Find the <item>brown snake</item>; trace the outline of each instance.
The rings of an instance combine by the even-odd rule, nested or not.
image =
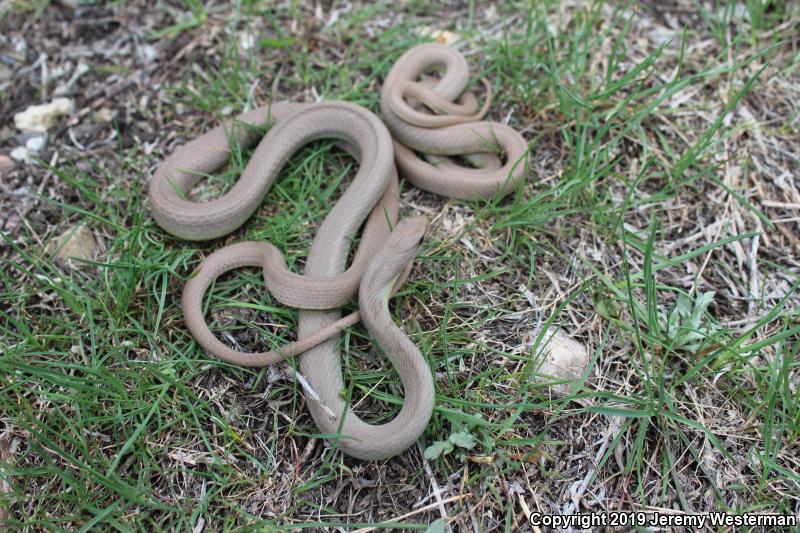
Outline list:
[[[519,134],[505,125],[483,121],[492,89],[488,86],[487,103],[479,110],[476,97],[466,91],[469,74],[466,62],[459,52],[442,45],[427,44],[407,50],[390,71],[381,94],[381,110],[385,124],[359,105],[333,101],[311,104],[280,103],[241,114],[234,123],[218,127],[179,148],[161,164],[150,182],[149,195],[152,214],[157,223],[174,236],[190,240],[205,240],[225,236],[239,227],[252,215],[288,158],[306,143],[323,138],[335,138],[360,162],[357,174],[318,229],[301,276],[288,270],[281,252],[268,242],[244,242],[223,247],[207,257],[186,283],[182,304],[186,325],[202,347],[220,359],[242,366],[264,366],[298,354],[300,369],[310,387],[307,403],[318,427],[346,453],[361,459],[381,459],[401,453],[418,439],[430,419],[435,399],[432,375],[425,358],[390,317],[388,299],[406,278],[427,224],[423,217],[410,217],[397,223],[399,192],[395,158],[403,176],[420,187],[449,197],[471,199],[506,194],[522,179],[526,171],[527,144]],[[299,308],[298,340],[279,349],[261,353],[237,352],[219,341],[209,329],[202,312],[202,301],[207,288],[224,272],[246,266],[262,266],[267,289],[280,303]],[[367,424],[351,411],[339,392],[345,389],[339,359],[338,332],[360,320],[388,356],[404,385],[405,401],[395,419],[380,425]],[[200,204],[184,198],[202,178],[228,162],[231,143],[250,144],[255,140],[252,126],[262,126],[275,122],[259,143],[233,189],[216,199]],[[359,311],[342,318],[338,309],[358,294]],[[348,269],[345,265],[352,240],[362,226],[361,242]],[[420,76],[434,68],[445,69],[439,79],[419,80]],[[463,167],[448,156],[462,157],[478,168]]]

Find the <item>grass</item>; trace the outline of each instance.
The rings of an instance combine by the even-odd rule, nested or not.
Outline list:
[[[450,201],[403,184],[403,214],[423,211],[434,221],[407,286],[393,303],[394,314],[426,357],[436,378],[437,408],[419,447],[385,463],[354,462],[323,442],[306,410],[293,363],[249,371],[207,358],[184,328],[178,300],[184,281],[203,256],[225,244],[251,239],[270,241],[284,251],[291,267],[300,270],[316,228],[354,170],[354,161],[327,142],[314,143],[292,157],[258,212],[239,232],[218,241],[197,244],[172,240],[150,219],[144,193],[150,170],[167,150],[134,142],[78,165],[79,153],[35,170],[59,184],[35,196],[48,221],[24,224],[18,234],[3,233],[0,362],[3,473],[10,489],[0,499],[11,529],[222,530],[379,527],[425,530],[443,515],[454,530],[525,530],[528,510],[557,513],[630,509],[796,513],[800,490],[798,376],[797,247],[781,228],[797,232],[797,222],[778,222],[797,213],[772,204],[793,201],[778,180],[781,168],[798,169],[790,148],[797,143],[798,56],[789,39],[800,14],[787,2],[747,2],[747,23],[731,4],[674,15],[681,24],[666,44],[649,37],[654,12],[624,4],[503,3],[492,13],[471,2],[461,18],[443,19],[435,6],[413,1],[401,19],[387,3],[344,12],[324,30],[291,30],[315,15],[297,3],[278,10],[256,1],[238,3],[233,14],[193,2],[145,35],[194,44],[159,108],[174,135],[189,138],[219,119],[274,98],[302,101],[337,98],[377,110],[380,82],[404,49],[424,40],[414,31],[420,24],[445,25],[461,34],[476,77],[487,76],[498,89],[491,116],[517,127],[532,144],[531,178],[508,199],[485,202]],[[246,269],[224,277],[207,296],[207,315],[222,338],[248,349],[276,347],[293,337],[297,312],[277,305],[265,293],[260,272]],[[342,368],[357,412],[375,421],[391,418],[403,401],[398,380],[358,325],[342,336]],[[548,326],[560,326],[585,343],[593,360],[580,386],[567,397],[554,397],[536,376]],[[87,224],[103,244],[99,258],[72,269],[58,264],[41,245],[75,224]],[[206,181],[198,195],[210,198],[228,189],[247,160],[247,150],[225,172]],[[241,52],[241,31],[259,32],[258,47]],[[453,444],[452,449],[424,461],[423,450],[436,442]],[[156,110],[138,108],[145,120],[156,120]],[[743,108],[758,117],[753,123],[741,119]]]

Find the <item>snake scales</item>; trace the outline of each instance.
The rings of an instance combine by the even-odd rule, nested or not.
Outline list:
[[[409,49],[393,66],[383,85],[380,107],[383,121],[356,104],[334,101],[309,104],[280,103],[243,113],[231,124],[220,126],[181,147],[162,162],[150,181],[149,194],[152,216],[161,227],[180,239],[205,240],[225,236],[240,227],[256,210],[287,159],[306,143],[323,138],[335,139],[360,162],[355,177],[319,227],[301,275],[287,270],[281,251],[267,242],[242,242],[219,249],[206,258],[185,285],[182,304],[186,325],[206,351],[233,364],[254,367],[273,363],[298,354],[300,369],[314,392],[306,399],[314,420],[323,433],[336,436],[337,445],[347,454],[370,461],[397,455],[417,440],[429,421],[435,401],[433,379],[425,358],[390,317],[387,300],[406,278],[428,222],[421,216],[397,221],[399,196],[397,166],[404,177],[419,187],[449,197],[465,199],[486,198],[511,191],[525,175],[527,143],[509,126],[482,120],[492,94],[488,83],[486,103],[479,109],[475,95],[467,90],[469,71],[463,55],[443,45],[427,44]],[[217,277],[230,270],[247,266],[262,267],[267,288],[280,303],[299,308],[298,340],[277,350],[259,353],[237,352],[219,341],[209,329],[201,310],[204,294]],[[339,393],[344,387],[338,353],[338,331],[360,320],[389,358],[404,385],[405,401],[397,416],[383,425],[368,424],[351,412]],[[258,140],[256,149],[231,191],[213,200],[197,204],[185,196],[203,177],[227,164],[230,143],[251,144]],[[338,309],[357,295],[360,310],[342,318]],[[363,226],[360,243],[349,268],[346,264],[352,239]],[[250,126],[262,126],[274,124],[259,141]],[[433,68],[442,71],[439,77],[420,79]],[[456,158],[466,159],[471,166],[460,165]]]

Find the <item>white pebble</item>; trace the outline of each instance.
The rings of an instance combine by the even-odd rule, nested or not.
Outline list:
[[[158,50],[154,47],[150,45],[146,45],[139,47],[138,54],[140,61],[144,64],[150,64],[158,58],[159,54]]]
[[[26,163],[30,163],[30,155],[28,151],[25,147],[17,147],[10,152],[10,157],[15,160]]]
[[[239,36],[240,47],[242,51],[246,52],[254,48],[256,44],[257,40],[255,35],[247,31],[242,31]]]
[[[31,138],[27,140],[25,147],[29,152],[38,152],[42,150],[46,144],[47,139],[45,135],[39,135]]]

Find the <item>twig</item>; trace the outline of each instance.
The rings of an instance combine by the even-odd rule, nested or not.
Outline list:
[[[441,498],[441,490],[436,481],[428,461],[424,456],[424,449],[418,440],[417,445],[422,457],[424,469],[430,480],[433,490],[434,497],[436,500],[436,504],[440,510],[440,514],[442,518],[447,519],[448,517],[447,511]],[[448,523],[448,531],[452,531]]]
[[[461,495],[455,496],[427,505],[416,510],[383,522],[379,525],[374,527],[368,527],[356,530],[352,533],[365,533],[377,530],[387,524],[395,523],[413,516],[427,511],[445,504],[454,502],[455,501],[459,501],[472,495],[469,493]]]

